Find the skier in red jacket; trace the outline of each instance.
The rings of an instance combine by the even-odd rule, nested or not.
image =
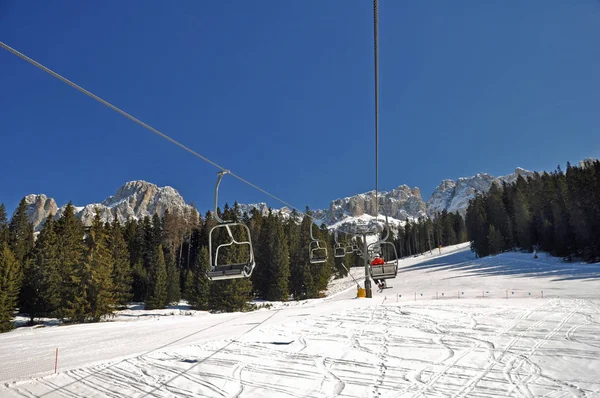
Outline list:
[[[371,266],[377,265],[381,265],[385,264],[385,262],[383,258],[378,254],[377,253],[375,257],[371,262]],[[382,290],[385,286],[385,281],[382,279],[378,280],[374,280],[380,290]]]

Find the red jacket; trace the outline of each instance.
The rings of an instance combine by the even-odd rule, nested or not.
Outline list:
[[[383,265],[385,262],[383,258],[379,257],[376,258],[371,261],[371,265]]]

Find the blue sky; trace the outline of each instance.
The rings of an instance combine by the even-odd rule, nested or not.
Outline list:
[[[332,199],[374,189],[374,109],[372,2],[367,0],[241,1],[155,1],[104,2],[56,1],[31,3],[15,0],[0,0],[0,40],[38,61],[300,209],[327,207]],[[532,170],[549,170],[586,157],[600,157],[600,45],[600,0],[543,0],[491,2],[477,0],[412,2],[380,0],[380,190],[389,190],[403,184],[420,187],[425,201],[441,180],[483,172],[503,176],[519,166]],[[0,200],[12,211],[23,195],[42,192],[56,199],[59,206],[71,200],[77,205],[102,201],[127,181],[139,179],[174,187],[203,212],[210,207],[217,170],[4,50],[0,51]],[[281,205],[235,179],[225,177],[221,201]]]

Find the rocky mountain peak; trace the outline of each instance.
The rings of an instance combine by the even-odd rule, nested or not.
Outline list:
[[[515,182],[519,175],[525,178],[534,174],[533,172],[517,167],[513,173],[498,178],[486,173],[479,173],[471,177],[461,177],[457,181],[451,180],[443,180],[441,184],[436,188],[427,202],[427,214],[431,217],[435,217],[435,213],[440,213],[444,210],[451,212],[458,212],[464,217],[469,201],[479,193],[483,193],[488,191],[493,183],[495,183],[501,186],[503,182],[510,184]]]
[[[47,217],[51,214],[56,215],[58,211],[58,206],[53,198],[49,198],[43,194],[30,194],[24,197],[24,199],[28,206],[28,215],[29,219],[34,225],[36,227],[42,224]]]
[[[95,214],[95,209],[98,208],[102,222],[113,222],[116,218],[123,224],[128,218],[139,219],[156,214],[162,217],[165,211],[176,212],[190,211],[191,206],[187,205],[177,190],[169,186],[161,187],[143,180],[129,181],[119,188],[116,193],[100,203],[92,203],[81,207],[75,206],[76,217],[83,221],[84,225],[90,225]],[[60,217],[67,205],[57,208],[55,200],[44,195],[27,195],[25,199],[29,206],[29,215],[36,231],[40,229],[45,219],[51,213],[58,217]]]

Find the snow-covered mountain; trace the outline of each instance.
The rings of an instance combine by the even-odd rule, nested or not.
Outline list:
[[[443,180],[425,203],[418,187],[412,188],[402,185],[390,191],[379,192],[379,217],[387,213],[390,223],[397,225],[408,219],[414,220],[425,216],[434,217],[436,213],[446,210],[450,212],[458,212],[464,216],[470,200],[478,193],[487,192],[494,182],[500,185],[504,182],[514,183],[519,175],[526,177],[533,176],[534,172],[517,167],[514,172],[505,176],[495,177],[485,173],[481,173],[471,177],[464,177],[457,180]],[[90,225],[95,213],[94,208],[99,207],[103,222],[111,222],[117,217],[122,223],[129,217],[138,219],[158,213],[161,217],[167,209],[171,212],[191,210],[191,206],[187,205],[177,190],[169,186],[160,187],[148,182],[139,180],[126,183],[112,196],[100,203],[95,203],[76,208],[76,214],[86,225]],[[375,191],[363,193],[331,201],[329,209],[311,210],[317,224],[325,223],[331,228],[343,226],[373,223],[375,219]],[[67,205],[58,208],[55,200],[44,195],[31,194],[24,197],[29,207],[29,216],[36,230],[40,229],[44,220],[50,213],[60,216]],[[239,204],[240,214],[256,209],[264,215],[268,214],[269,206],[265,202],[254,204]],[[293,212],[288,207],[272,208],[273,213],[278,213],[285,219],[289,218]],[[595,160],[590,158],[580,162],[581,166],[589,164]]]
[[[75,206],[76,216],[86,225],[90,225],[95,215],[95,209],[99,208],[102,222],[112,222],[116,217],[121,223],[129,218],[140,219],[157,213],[162,217],[167,209],[170,213],[188,211],[193,208],[186,204],[182,196],[173,188],[169,186],[163,187],[144,181],[139,180],[128,182],[117,190],[115,195],[111,196],[102,202],[89,204],[81,207]],[[36,231],[40,229],[48,215],[52,213],[58,218],[65,210],[66,204],[59,208],[54,200],[43,195],[30,194],[24,198],[29,206],[28,213]]]
[[[331,227],[345,226],[361,224],[367,224],[375,220],[375,191],[370,191],[352,196],[333,200],[327,210],[312,210],[312,214],[317,224],[324,223]],[[415,219],[426,216],[426,206],[421,196],[419,188],[410,189],[406,184],[390,191],[379,192],[378,196],[380,204],[379,212],[381,221],[382,215],[387,213],[390,223],[398,224],[407,219]],[[250,211],[257,208],[263,215],[268,214],[268,205],[264,203],[240,205],[240,211]],[[286,207],[271,210],[282,215],[285,220],[291,215],[291,210]]]
[[[460,178],[456,181],[448,179],[443,181],[434,191],[431,196],[427,201],[427,213],[430,217],[434,217],[436,213],[446,210],[449,212],[458,212],[464,216],[470,200],[475,197],[477,193],[487,192],[495,181],[500,187],[504,181],[509,184],[514,183],[519,175],[525,178],[535,175],[533,172],[517,167],[514,173],[499,177],[495,177],[485,173],[481,173],[471,177],[466,177]]]

